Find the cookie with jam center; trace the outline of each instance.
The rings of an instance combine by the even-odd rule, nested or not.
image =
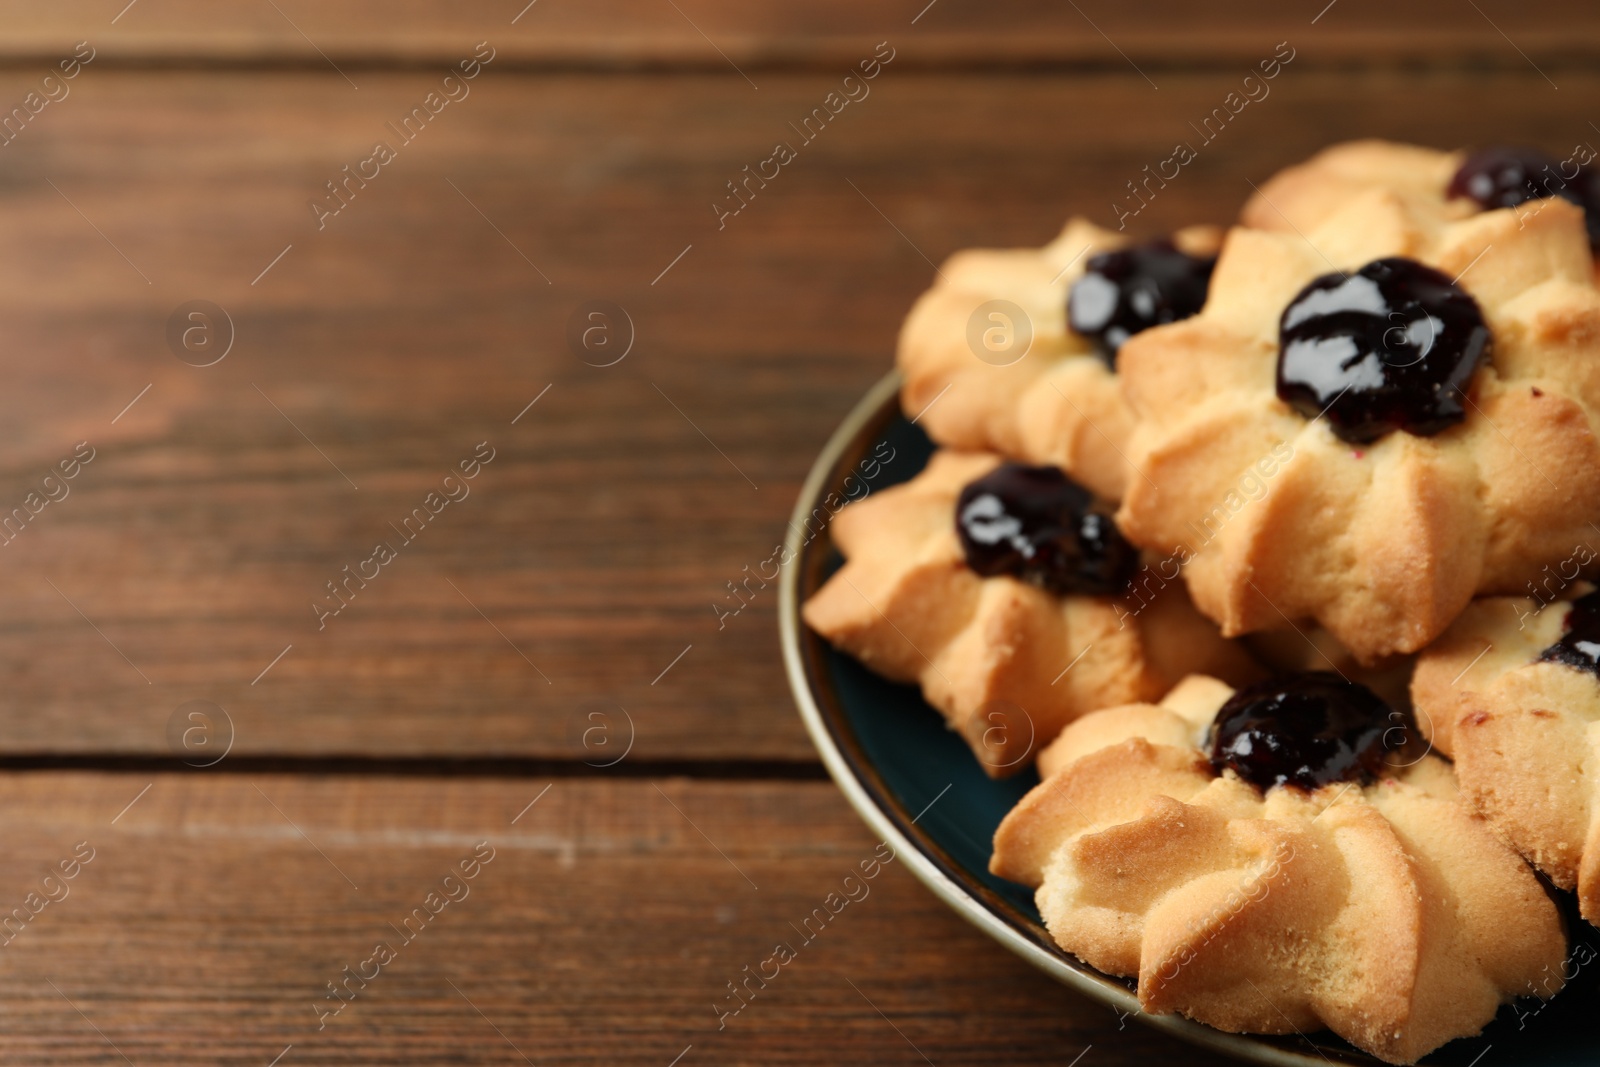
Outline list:
[[[1418,744],[1405,712],[1333,674],[1274,677],[1237,693],[1212,677],[1186,678],[1158,704],[1133,704],[1088,714],[1066,727],[1038,761],[1043,780],[1006,816],[995,836],[992,872],[1033,888],[1047,929],[1057,945],[1105,973],[1136,978],[1140,1006],[1150,1013],[1178,1012],[1223,1031],[1302,1035],[1326,1027],[1366,1052],[1390,1063],[1411,1063],[1448,1041],[1478,1033],[1503,1004],[1531,992],[1546,998],[1559,991],[1567,941],[1555,904],[1522,859],[1458,799],[1450,765]]]
[[[1476,596],[1512,592],[1600,526],[1600,376],[1593,373],[1600,304],[1583,209],[1561,196],[1491,210],[1442,192],[1462,160],[1420,150],[1363,152],[1391,157],[1381,181],[1356,180],[1326,162],[1309,164],[1283,198],[1263,190],[1295,225],[1229,231],[1200,314],[1136,334],[1121,347],[1117,366],[1134,425],[1124,449],[1131,475],[1117,519],[1127,537],[1142,548],[1181,557],[1193,601],[1231,637],[1317,622],[1366,664],[1425,648]],[[1259,224],[1267,209],[1254,204],[1245,217]]]
[[[1192,226],[1160,239],[1137,242],[1128,235],[1074,217],[1054,240],[1041,248],[969,249],[955,253],[939,267],[933,286],[919,298],[902,325],[895,362],[903,377],[901,409],[943,447],[996,452],[1026,464],[1057,466],[1101,497],[1119,499],[1128,475],[1122,453],[1131,424],[1113,366],[1121,344],[1144,329],[1192,315],[1202,304],[1222,232],[1213,226]]]
[[[1352,198],[1378,189],[1405,198],[1416,209],[1453,221],[1484,211],[1511,209],[1532,217],[1547,199],[1563,199],[1582,209],[1592,250],[1600,251],[1600,170],[1592,149],[1581,143],[1559,153],[1523,145],[1489,145],[1470,151],[1446,151],[1373,139],[1331,145],[1305,162],[1285,168],[1262,184],[1240,214],[1241,225],[1268,231],[1308,231],[1321,225]]]
[[[1157,697],[1185,674],[1201,669],[1243,681],[1260,673],[1248,654],[1195,611],[1175,574],[1151,569],[1115,528],[1111,506],[1059,470],[1010,464],[993,454],[941,451],[909,482],[878,491],[842,509],[828,530],[845,563],[802,607],[804,622],[832,644],[890,680],[918,685],[923,695],[966,740],[988,775],[999,778],[1025,769],[1067,722],[1101,706]]]

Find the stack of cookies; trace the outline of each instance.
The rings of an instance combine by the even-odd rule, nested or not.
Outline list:
[[[1230,231],[1198,226],[1143,244],[1076,219],[1044,249],[960,252],[913,309],[901,335],[902,404],[940,447],[919,476],[845,508],[831,531],[846,563],[803,607],[811,628],[885,677],[916,684],[994,777],[1036,766],[1041,779],[998,828],[991,869],[1036,889],[1040,913],[1059,946],[1109,974],[1134,977],[1146,1011],[1175,1011],[1230,1032],[1292,1033],[1327,1028],[1388,1063],[1410,1063],[1448,1041],[1478,1032],[1507,1001],[1558,992],[1569,940],[1546,881],[1575,894],[1583,920],[1600,921],[1600,596],[1588,582],[1600,565],[1600,286],[1600,177],[1582,150],[1566,160],[1519,148],[1459,153],[1367,141],[1334,147],[1262,184]]]

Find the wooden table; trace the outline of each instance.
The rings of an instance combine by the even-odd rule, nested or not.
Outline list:
[[[1216,1062],[1057,987],[971,930],[897,866],[725,1028],[713,1007],[875,844],[823,773],[793,710],[779,663],[771,589],[719,627],[727,584],[770,555],[811,458],[853,400],[887,368],[899,319],[942,257],[969,244],[1041,244],[1072,211],[1113,224],[1115,201],[1285,40],[1296,58],[1132,223],[1141,234],[1232,215],[1256,181],[1329,141],[1376,134],[1445,146],[1513,140],[1559,149],[1594,142],[1600,12],[1582,3],[1249,1],[1234,5],[846,0],[740,5],[714,0],[403,2],[0,2],[0,103],[13,118],[0,154],[0,518],[0,672],[8,699],[0,725],[0,913],[22,909],[0,936],[0,1060],[18,1063],[914,1064],[1072,1063]],[[633,344],[613,366],[568,336],[593,300],[625,310]],[[793,128],[873,54],[894,56],[809,143]],[[727,189],[783,141],[799,151],[734,217]]]

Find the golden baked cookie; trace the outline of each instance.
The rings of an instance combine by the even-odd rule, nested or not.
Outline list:
[[[1310,232],[1344,209],[1349,202],[1364,193],[1382,189],[1401,197],[1412,211],[1445,219],[1462,219],[1482,209],[1468,198],[1449,198],[1446,191],[1467,155],[1463,152],[1451,152],[1373,139],[1331,145],[1302,163],[1285,168],[1260,185],[1240,213],[1240,225],[1265,231]]]
[[[991,777],[1019,772],[1071,719],[1100,707],[1157,697],[1186,673],[1203,670],[1238,679],[1252,676],[1255,667],[1243,650],[1221,638],[1215,626],[1194,611],[1177,580],[1152,589],[1120,584],[1140,561],[1130,545],[1108,579],[1118,591],[1101,595],[1054,592],[1035,581],[1000,573],[981,577],[969,563],[957,525],[958,504],[965,488],[1001,471],[1002,459],[991,454],[939,451],[917,477],[845,507],[832,522],[832,537],[847,562],[802,607],[803,618],[817,633],[876,672],[898,682],[920,684],[923,695],[967,741]],[[992,532],[1007,520],[1003,515],[981,519]],[[1108,509],[1088,516],[1111,526]]]
[[[1103,497],[1119,499],[1124,477],[1122,450],[1131,425],[1113,373],[1092,340],[1067,328],[1067,295],[1096,254],[1125,247],[1128,238],[1075,217],[1054,241],[1040,249],[973,249],[956,253],[945,262],[933,287],[916,302],[901,331],[896,362],[903,376],[902,407],[939,444],[960,449],[993,451],[1027,463],[1056,465]],[[1191,227],[1173,235],[1175,248],[1195,257],[1214,257],[1221,233],[1215,227]]]
[[[1211,678],[1186,678],[1161,702],[1101,710],[1068,725],[1038,761],[1045,779],[1010,812],[997,831],[991,871],[1037,889],[1037,904],[1059,946],[1108,974],[1137,977],[1140,1006],[1152,1013],[1177,1012],[1226,1031],[1282,1034],[1327,1028],[1369,1053],[1391,1063],[1410,1063],[1449,1040],[1479,1032],[1502,1004],[1525,994],[1548,997],[1560,989],[1566,940],[1556,906],[1522,860],[1459,802],[1448,763],[1395,745],[1379,698],[1330,674],[1278,678],[1238,692]],[[1348,745],[1320,749],[1308,732],[1320,723]],[[1342,781],[1339,758],[1353,757],[1366,773]],[[1215,717],[1223,739],[1218,747],[1207,738]]]
[[[1419,657],[1412,693],[1420,723],[1430,731],[1436,747],[1454,759],[1464,798],[1560,888],[1577,891],[1580,913],[1589,921],[1600,925],[1600,769],[1596,765],[1600,712],[1600,595],[1590,594],[1574,602],[1543,603],[1533,598],[1488,598],[1473,603],[1438,641]]]
[[[1527,218],[1538,214],[1552,198],[1566,199],[1586,209],[1591,248],[1600,248],[1600,176],[1592,166],[1597,154],[1587,143],[1578,143],[1563,157],[1530,148],[1498,146],[1471,151],[1444,151],[1378,140],[1363,140],[1331,146],[1303,163],[1284,169],[1257,189],[1241,214],[1241,224],[1256,229],[1306,232],[1321,225],[1354,196],[1379,188],[1401,196],[1414,211],[1454,221],[1487,209],[1512,208]]]
[[[1321,224],[1285,233],[1238,228],[1228,234],[1201,314],[1137,334],[1121,349],[1119,372],[1136,424],[1126,449],[1131,471],[1118,522],[1135,543],[1182,560],[1193,601],[1230,636],[1315,619],[1364,662],[1421,649],[1447,626],[1475,594],[1517,591],[1600,522],[1600,447],[1593,428],[1600,392],[1600,308],[1581,208],[1552,198],[1534,215],[1501,208],[1451,220],[1421,198],[1370,187],[1327,209]]]

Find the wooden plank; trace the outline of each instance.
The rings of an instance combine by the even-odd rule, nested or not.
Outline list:
[[[1042,243],[1074,209],[1113,225],[1113,198],[1237,82],[1232,75],[1172,75],[1156,93],[1137,76],[934,78],[888,67],[866,98],[806,145],[788,128],[836,83],[831,76],[770,75],[758,94],[733,75],[670,78],[484,74],[319,232],[307,203],[431,88],[431,73],[367,74],[356,92],[335,75],[88,70],[4,152],[0,206],[0,420],[0,515],[10,515],[83,440],[96,458],[0,552],[0,669],[12,713],[0,718],[5,753],[167,753],[168,721],[189,700],[212,700],[233,717],[237,753],[596,757],[583,743],[593,725],[635,723],[636,755],[647,759],[812,759],[781,676],[770,587],[718,629],[728,587],[771,556],[809,461],[848,406],[888,367],[898,321],[942,257],[965,245]],[[1333,74],[1291,68],[1133,222],[1142,233],[1228,216],[1273,169],[1340,138],[1382,134],[1444,145],[1510,139],[1560,147],[1595,135],[1581,109],[1597,76],[1566,76],[1558,93],[1532,71],[1459,79],[1397,73]],[[192,299],[214,300],[233,317],[237,342],[220,364],[197,369],[167,350],[168,316]],[[566,347],[567,321],[595,297],[626,306],[639,341],[613,368],[587,366]],[[712,202],[780,137],[801,143],[799,158],[720,230]],[[394,528],[485,440],[496,454],[471,487],[408,545]],[[321,630],[313,605],[386,538],[399,554]],[[5,75],[0,100],[21,96],[26,80]]]
[[[220,776],[36,774],[0,777],[0,842],[8,858],[0,907],[36,910],[26,924],[13,920],[0,987],[8,1009],[0,1026],[8,1058],[20,1063],[269,1064],[444,1062],[668,1065],[849,1062],[989,1064],[1001,1048],[1008,1064],[1064,1064],[1092,1043],[1094,1063],[1116,1066],[1176,1055],[1196,1064],[1219,1063],[1057,986],[975,931],[918,884],[901,863],[888,862],[808,944],[792,929],[875,853],[875,844],[830,784],[554,781],[409,781]],[[735,1004],[726,987],[769,957],[778,942],[798,942],[797,957],[720,1029],[713,1003]],[[492,853],[491,859],[465,879],[457,865]],[[387,965],[367,965],[380,941],[393,952]],[[75,877],[44,879],[64,861]]]
[[[1365,0],[1300,0],[1287,4],[1261,0],[1206,7],[1170,0],[1132,5],[1096,0],[1069,5],[1037,0],[974,4],[950,0],[820,0],[753,5],[720,0],[688,0],[675,6],[648,0],[599,0],[582,4],[529,3],[525,0],[466,5],[436,0],[350,0],[337,4],[284,0],[271,4],[218,5],[200,0],[59,0],[50,6],[7,0],[0,4],[0,62],[46,62],[75,40],[91,39],[111,63],[290,63],[322,68],[384,64],[448,65],[479,40],[491,40],[509,63],[553,67],[756,69],[790,66],[850,66],[865,45],[887,38],[904,48],[908,65],[983,65],[1010,68],[1017,64],[1250,66],[1284,38],[1306,47],[1310,62],[1448,62],[1521,66],[1524,54],[1545,65],[1579,66],[1600,47],[1600,12],[1576,0],[1517,5],[1497,0],[1473,8],[1447,0],[1384,5]]]

